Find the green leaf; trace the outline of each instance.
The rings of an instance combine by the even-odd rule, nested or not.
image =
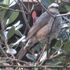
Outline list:
[[[9,22],[9,17],[11,16],[12,12],[13,11],[7,10],[6,11],[4,17],[4,19],[6,27],[7,27],[7,26]]]
[[[70,11],[70,2],[68,3],[62,2],[60,9],[59,7],[60,12],[64,13]]]
[[[65,50],[65,52],[66,52],[70,51],[70,41],[65,41],[64,43],[63,50]]]
[[[36,59],[36,57],[35,56],[30,54],[26,54],[26,57],[32,61],[35,61]]]
[[[68,10],[66,11],[70,11],[70,5],[66,5],[65,8]]]
[[[3,33],[4,32],[0,31],[0,38],[3,42],[5,40],[4,37]]]
[[[17,31],[15,32],[18,36],[22,37],[23,35],[19,30],[15,30]]]
[[[15,27],[13,27],[8,31],[7,38],[10,39],[15,33]]]
[[[10,21],[5,25],[8,25],[15,21],[19,14],[19,12],[15,12],[13,11],[11,15],[8,19]]]
[[[53,47],[58,48],[61,46],[61,42],[62,41],[58,40],[55,45],[55,46]]]
[[[58,65],[56,61],[52,61],[48,63],[48,65],[53,67],[57,67]]]
[[[13,11],[7,10],[4,17],[6,20],[11,16],[12,12]]]
[[[10,1],[11,0],[0,0],[0,6],[8,6]]]
[[[3,19],[4,21],[3,17],[4,18],[6,11],[5,7],[6,8],[7,7],[0,6],[0,20]]]
[[[9,5],[10,0],[3,0],[3,4],[8,5]]]
[[[35,45],[34,50],[38,52],[40,51],[40,49],[45,45],[41,43],[37,43],[39,44]]]

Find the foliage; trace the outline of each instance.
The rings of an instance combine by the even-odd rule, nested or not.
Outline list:
[[[17,54],[19,53],[16,53],[16,56],[14,52],[12,55],[12,50],[16,52],[20,52],[18,50],[24,46],[26,42],[25,41],[25,37],[26,37],[22,32],[20,29],[25,25],[23,24],[22,23],[21,25],[20,20],[15,23],[14,22],[20,13],[20,10],[19,9],[15,9],[14,11],[14,9],[10,9],[9,4],[9,0],[0,0],[0,21],[1,25],[0,26],[1,26],[0,33],[0,52],[1,56],[0,57],[5,57],[9,60],[7,62],[7,59],[5,63],[12,64],[20,66],[20,65],[24,64],[22,60],[15,59]],[[65,27],[63,28],[62,29],[55,44],[54,46],[53,44],[53,46],[49,48],[49,50],[46,50],[46,56],[47,58],[47,55],[50,54],[49,60],[47,59],[43,60],[45,61],[40,62],[40,59],[39,62],[38,64],[43,65],[43,64],[45,65],[49,65],[55,67],[57,67],[59,65],[68,65],[69,62],[70,64],[70,58],[69,60],[70,56],[70,52],[69,54],[70,50],[70,29],[69,27]],[[36,45],[29,51],[27,52],[30,52],[26,54],[27,60],[28,58],[30,62],[35,65],[37,60],[39,56],[40,55],[41,55],[43,47],[44,46],[40,43],[36,43],[38,44]],[[70,20],[69,16],[62,16],[63,20],[62,21],[62,25],[67,24],[69,26],[70,24]],[[46,2],[42,0],[41,3],[45,4],[47,6],[52,2],[50,1],[55,1],[53,0],[49,0],[47,4],[43,2]],[[63,12],[68,11],[69,11],[69,5],[65,5],[64,3],[65,7],[65,11]],[[5,52],[9,50],[10,50],[9,52]],[[17,63],[14,63],[14,59],[15,61]],[[45,50],[43,53],[44,55]],[[50,52],[48,53],[47,51],[48,51]]]

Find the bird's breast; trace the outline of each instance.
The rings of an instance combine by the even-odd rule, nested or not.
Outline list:
[[[46,25],[39,30],[36,35],[37,39],[41,40],[45,38],[46,38],[49,33],[51,29],[52,23],[50,23]]]

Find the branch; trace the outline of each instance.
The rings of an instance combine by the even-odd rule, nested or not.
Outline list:
[[[30,28],[30,26],[26,17],[25,12],[23,7],[23,3],[19,0],[17,1],[19,2],[16,2],[20,8],[22,11],[23,9],[22,13],[25,23],[29,30]],[[16,1],[17,0],[15,0],[15,1]]]
[[[64,16],[70,15],[70,12],[68,12],[68,13],[56,15],[57,17]]]
[[[59,69],[57,68],[63,69],[65,67],[63,66],[53,66],[41,65],[42,66],[39,65],[35,66],[37,65],[33,66],[35,65],[27,66],[23,65],[19,66],[15,65],[0,65],[0,68],[10,67],[14,67],[23,68],[46,68],[44,67],[48,68]],[[67,66],[68,69],[70,69],[70,66]]]
[[[24,44],[25,41],[26,41],[25,38],[25,36],[22,36],[21,38],[11,45],[14,46],[20,43],[22,40]],[[23,40],[24,40],[24,41],[23,41]]]
[[[23,0],[22,1],[23,4],[22,4],[24,8],[25,8],[28,13],[29,13],[29,11],[25,5],[23,1]]]

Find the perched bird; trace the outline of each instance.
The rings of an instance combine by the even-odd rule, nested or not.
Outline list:
[[[30,30],[29,30],[27,38],[28,39],[28,43],[32,44],[30,43],[33,42],[36,38],[36,41],[40,41],[44,39],[45,41],[45,38],[47,42],[47,38],[48,36],[51,41],[53,38],[57,38],[59,31],[60,33],[61,23],[61,17],[57,17],[55,16],[59,14],[59,13],[58,9],[59,5],[55,3],[51,3],[53,4],[49,5],[47,10],[49,11],[45,11],[36,21]],[[32,41],[31,42],[31,40],[32,40]],[[27,45],[28,45],[28,44],[27,43]],[[25,47],[24,46],[24,48],[25,48]]]
[[[26,49],[31,47],[32,46],[37,42],[42,42],[40,43],[46,44],[46,46],[47,46],[46,48],[49,47],[49,45],[48,47],[47,44],[49,44],[50,44],[52,39],[54,38],[58,38],[57,37],[60,31],[61,27],[61,17],[57,17],[55,16],[59,14],[58,7],[59,9],[59,5],[56,3],[51,3],[53,4],[49,5],[47,10],[35,21],[33,26],[31,28],[28,33],[27,40],[27,42],[25,46],[24,45],[24,50],[26,50]],[[22,58],[20,57],[19,57],[20,59]],[[22,56],[23,58],[23,55]]]

